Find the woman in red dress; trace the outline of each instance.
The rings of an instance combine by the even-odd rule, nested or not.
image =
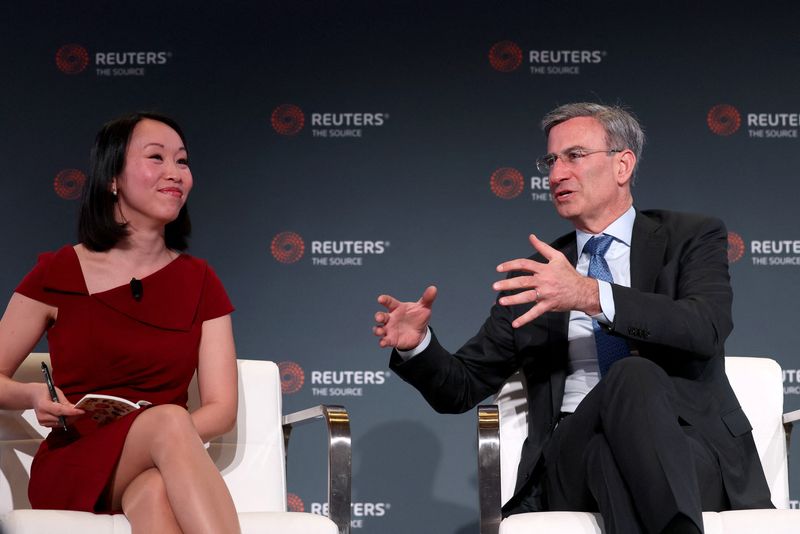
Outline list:
[[[98,133],[91,157],[91,174],[82,194],[79,224],[79,244],[41,255],[37,264],[15,291],[0,322],[0,407],[8,409],[34,409],[40,424],[53,428],[34,458],[28,495],[34,508],[82,510],[100,513],[126,513],[134,533],[238,533],[238,517],[225,483],[202,443],[233,428],[237,409],[237,369],[230,314],[234,310],[219,280],[206,262],[184,254],[190,229],[186,200],[193,184],[184,136],[175,121],[157,114],[138,113],[107,123]],[[46,331],[59,402],[53,402],[44,383],[18,383],[9,378]],[[72,404],[88,393],[103,393],[153,404],[101,426]],[[186,410],[187,388],[196,370],[202,406],[191,414]],[[58,422],[66,416],[67,430]]]

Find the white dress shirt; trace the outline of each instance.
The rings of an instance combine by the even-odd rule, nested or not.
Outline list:
[[[580,402],[599,381],[600,377],[593,327],[592,318],[604,324],[611,324],[615,316],[615,306],[610,282],[598,281],[602,313],[591,317],[581,311],[570,311],[568,335],[569,373],[566,380],[561,412],[574,412]],[[609,267],[615,284],[630,287],[630,247],[635,211],[632,207],[600,233],[615,237],[604,257]],[[593,235],[576,229],[576,243],[579,254],[576,269],[581,275],[586,275],[588,271],[590,255],[583,252],[583,247]]]

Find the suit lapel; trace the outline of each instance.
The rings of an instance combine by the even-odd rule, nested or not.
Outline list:
[[[660,224],[638,211],[634,223],[631,241],[630,269],[631,281],[631,287],[642,291],[651,292],[655,289],[656,280],[662,266],[667,243],[665,235]]]

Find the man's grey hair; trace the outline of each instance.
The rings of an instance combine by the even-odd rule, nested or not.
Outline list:
[[[541,125],[546,137],[551,129],[557,125],[568,120],[579,117],[591,117],[597,120],[603,127],[606,133],[606,141],[608,149],[630,149],[635,155],[638,163],[641,159],[642,150],[645,142],[645,135],[638,121],[632,113],[619,106],[611,106],[595,103],[582,102],[566,104],[558,107],[546,114],[542,120]],[[601,147],[585,147],[595,149]]]

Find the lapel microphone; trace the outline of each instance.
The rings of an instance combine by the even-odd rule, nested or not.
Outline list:
[[[135,277],[130,280],[130,287],[132,296],[137,302],[142,300],[143,293],[143,286],[142,281],[135,278]]]

